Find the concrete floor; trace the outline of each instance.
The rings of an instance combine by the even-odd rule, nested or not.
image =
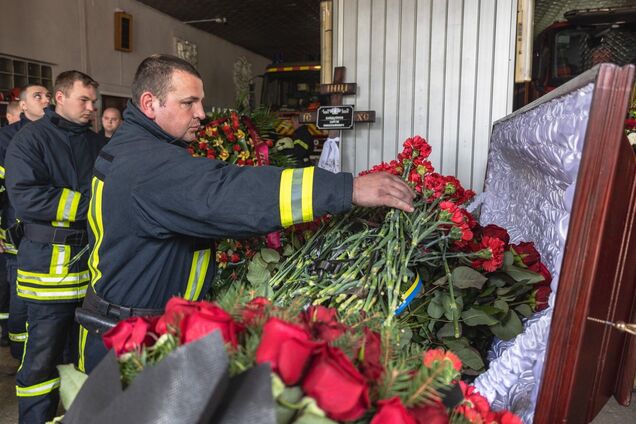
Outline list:
[[[17,400],[15,396],[15,373],[18,367],[19,363],[11,357],[7,348],[0,348],[0,424],[17,424]],[[591,424],[619,424],[636,423],[636,396],[633,402],[629,408],[624,408],[618,405],[614,399],[610,400],[603,410],[594,420]]]

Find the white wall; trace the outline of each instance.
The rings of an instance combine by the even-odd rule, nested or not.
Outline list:
[[[383,161],[394,160],[405,138],[417,134],[425,137],[433,147],[431,158],[434,166],[440,173],[457,175],[465,186],[481,192],[485,175],[490,129],[493,122],[512,111],[516,0],[334,0],[334,66],[346,66],[346,82],[357,82],[358,95],[345,97],[344,104],[355,104],[357,110],[376,110],[376,122],[372,124],[357,124],[355,130],[342,132],[342,162],[344,170],[358,172]]]
[[[175,54],[173,36],[198,44],[198,69],[203,78],[206,95],[205,103],[209,106],[233,106],[235,102],[235,90],[232,76],[234,63],[239,56],[246,56],[251,63],[254,76],[261,73],[270,61],[266,58],[188,25],[134,0],[3,0],[0,9],[3,17],[0,29],[0,53],[53,63],[53,77],[65,70],[78,69],[89,74],[100,83],[100,91],[105,94],[124,96],[130,96],[130,87],[136,68],[142,59],[154,53]],[[122,9],[133,16],[132,53],[114,51],[114,13],[117,8]]]

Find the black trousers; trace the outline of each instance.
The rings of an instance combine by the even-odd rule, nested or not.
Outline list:
[[[19,409],[19,424],[41,424],[54,418],[59,402],[59,387],[60,381],[56,366],[67,362],[74,353],[64,353],[68,346],[77,348],[77,326],[74,321],[74,312],[79,303],[51,303],[27,301],[27,340],[25,344],[23,360],[16,377],[16,393],[18,397]],[[75,339],[74,343],[69,338]]]
[[[87,330],[80,326],[79,333],[79,356],[77,368],[82,371],[88,374],[98,365],[108,352],[102,340],[101,336],[87,331]]]
[[[10,314],[10,288],[6,270],[5,255],[0,253],[0,325],[1,329],[0,334],[1,338],[8,339],[9,328],[8,327],[8,321]]]
[[[17,295],[16,287],[17,269],[17,259],[16,255],[9,254],[5,254],[6,266],[7,270],[6,274],[10,289],[10,302],[8,326],[11,355],[16,359],[21,360],[23,353],[23,349],[27,336],[26,328],[27,314],[27,308],[26,301]]]

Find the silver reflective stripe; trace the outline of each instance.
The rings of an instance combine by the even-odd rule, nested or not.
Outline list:
[[[66,264],[66,256],[69,249],[70,251],[70,247],[69,245],[67,250],[67,246],[63,245],[57,245],[54,251],[57,250],[57,256],[55,269],[55,273],[59,274],[63,274],[64,272],[64,268]]]
[[[73,288],[68,288],[67,291],[38,291],[37,289],[29,290],[22,286],[18,286],[16,290],[18,294],[29,297],[44,298],[70,298],[80,296],[85,296],[87,290],[87,286],[80,288],[75,289]]]
[[[22,272],[18,269],[18,280],[40,282],[44,284],[49,283],[58,283],[63,284],[78,283],[87,282],[90,278],[90,272],[86,271],[79,274],[70,275],[64,276],[54,276],[46,277],[29,275]]]
[[[194,300],[194,297],[197,291],[202,270],[205,259],[205,251],[196,251],[197,259],[195,271],[191,281],[190,289],[187,294],[187,299]]]
[[[292,205],[292,215],[294,224],[303,222],[302,217],[302,193],[303,169],[294,169],[292,179],[291,195]]]
[[[37,396],[46,394],[59,387],[60,385],[60,377],[53,379],[46,382],[31,386],[25,387],[16,386],[16,392],[17,396],[22,397]]]
[[[70,218],[71,209],[73,201],[75,197],[75,192],[69,190],[68,195],[65,202],[63,212],[63,220],[69,220]]]

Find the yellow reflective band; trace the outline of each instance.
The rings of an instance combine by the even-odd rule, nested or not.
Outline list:
[[[56,214],[56,220],[53,222],[61,223],[65,221],[75,221],[76,216],[80,198],[80,193],[64,188],[59,202]]]
[[[29,325],[27,320],[25,323],[25,328],[27,332],[27,336],[24,342],[23,350],[22,351],[22,355],[19,368],[18,367],[18,372],[21,370],[24,363],[24,360],[26,352],[28,341],[28,329]]]
[[[22,333],[13,333],[9,332],[8,337],[9,335],[9,340],[13,342],[25,342],[27,339],[27,334],[26,332]]]
[[[281,226],[286,227],[293,225],[292,206],[292,201],[291,197],[292,185],[293,169],[286,169],[282,171],[281,177],[279,199]]]
[[[194,254],[184,298],[188,300],[198,300],[199,296],[201,292],[208,268],[211,255],[211,248],[194,252]]]
[[[91,281],[92,286],[94,287],[97,281],[101,278],[102,274],[98,267],[99,265],[99,249],[103,240],[104,229],[102,217],[102,196],[104,183],[94,176],[92,182],[91,198],[88,216],[89,225],[95,239],[95,244],[91,252],[88,263],[92,278]]]
[[[48,288],[37,288],[21,285],[18,280],[16,290],[19,297],[42,301],[63,300],[81,300],[85,295],[87,290],[88,284],[74,287]]]
[[[310,149],[309,148],[309,147],[306,143],[299,139],[295,139],[297,140],[294,140],[294,144],[297,144],[304,148],[306,150]]]
[[[47,394],[60,387],[60,378],[58,377],[35,385],[26,387],[16,386],[16,395],[19,397],[30,397],[39,396]]]
[[[50,271],[49,271],[51,275],[63,275],[68,273],[68,263],[70,260],[71,247],[67,245],[52,244],[52,251],[50,267]]]
[[[0,167],[0,179],[4,179],[5,177],[5,168],[1,166]]]
[[[44,286],[50,286],[74,284],[79,285],[90,281],[90,274],[88,270],[74,273],[59,274],[53,273],[50,274],[31,272],[18,269],[17,274],[17,281],[27,283]]]
[[[302,222],[310,222],[314,220],[313,211],[313,189],[314,167],[308,167],[304,168],[302,184]]]
[[[88,331],[84,327],[80,325],[79,328],[79,346],[78,369],[85,373],[85,348]]]
[[[0,320],[7,320],[9,317],[9,313],[0,313]]]

